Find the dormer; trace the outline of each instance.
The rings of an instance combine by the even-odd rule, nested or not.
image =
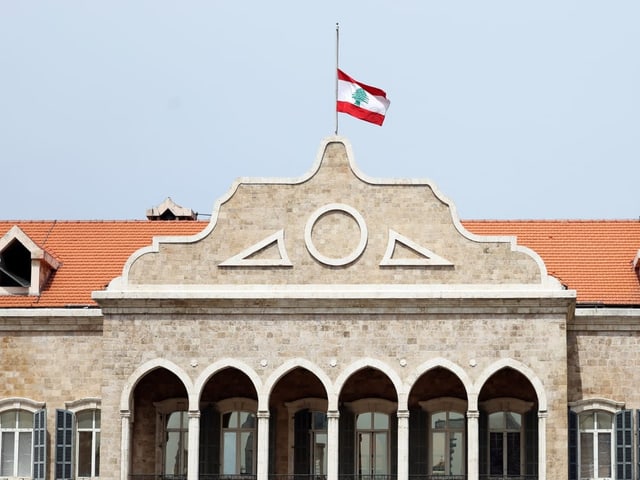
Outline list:
[[[41,290],[50,276],[61,265],[55,258],[39,246],[15,224],[0,240],[0,295],[40,295]]]
[[[159,220],[167,221],[174,220],[197,220],[197,213],[190,209],[178,205],[168,196],[160,205],[147,210],[146,214],[147,219],[156,221]]]

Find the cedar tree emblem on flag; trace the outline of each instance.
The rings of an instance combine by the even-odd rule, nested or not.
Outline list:
[[[378,88],[367,85],[354,79],[338,69],[337,107],[338,112],[346,113],[355,117],[378,125],[382,125],[390,102],[387,98],[385,92]]]

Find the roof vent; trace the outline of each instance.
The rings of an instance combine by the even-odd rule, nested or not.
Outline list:
[[[640,280],[640,251],[639,249],[633,261],[633,267],[636,273]]]
[[[155,221],[160,220],[166,221],[175,220],[197,220],[197,213],[190,209],[179,206],[168,196],[161,204],[156,207],[148,209],[146,213],[147,219]]]
[[[56,259],[40,247],[17,226],[13,226],[0,240],[0,295],[39,295],[43,286],[50,276],[60,265]]]

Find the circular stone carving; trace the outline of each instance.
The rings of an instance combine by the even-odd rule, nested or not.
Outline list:
[[[363,252],[366,246],[368,234],[366,224],[361,214],[356,210],[348,205],[344,204],[332,203],[324,206],[315,211],[308,220],[305,229],[305,243],[308,251],[316,260],[327,265],[336,266],[344,266],[356,260]],[[333,211],[344,213],[355,220],[360,230],[360,237],[359,242],[355,249],[349,254],[343,257],[337,258],[328,257],[320,253],[313,243],[312,232],[315,225],[322,216]]]

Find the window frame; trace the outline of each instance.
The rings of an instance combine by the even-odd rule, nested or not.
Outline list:
[[[33,477],[34,473],[34,460],[35,428],[35,414],[44,409],[45,403],[32,400],[27,398],[15,397],[0,399],[0,414],[12,411],[21,412],[19,411],[29,412],[34,417],[30,431],[31,437],[29,468],[30,469],[28,477]],[[19,463],[16,456],[19,455],[19,450],[14,450],[14,473],[16,473]],[[0,463],[2,460],[2,441],[0,437]],[[25,477],[17,475],[4,476],[1,478],[12,478]],[[15,432],[20,432],[19,427],[16,427]],[[14,442],[18,441],[16,436]],[[21,430],[26,432],[26,429]]]
[[[392,415],[397,415],[397,402],[379,398],[363,398],[354,401],[346,403],[347,408],[354,414],[354,427],[355,443],[354,460],[355,474],[367,478],[377,474],[362,474],[357,471],[357,467],[361,453],[358,443],[358,437],[360,432],[379,432],[386,431],[387,435],[386,448],[386,475],[390,474],[392,470],[392,423]],[[388,415],[388,425],[386,429],[375,429],[373,424],[371,429],[359,429],[357,426],[358,416],[365,413],[380,413]]]
[[[234,397],[217,402],[216,406],[220,416],[220,474],[223,475],[255,476],[257,472],[258,424],[258,419],[257,410],[258,404],[256,400],[248,398],[238,397]],[[253,434],[252,443],[253,452],[252,459],[251,472],[237,472],[242,448],[237,448],[241,442],[243,432],[250,432]],[[225,447],[224,434],[231,431],[241,434],[236,436],[236,458],[233,474],[224,474],[225,462]],[[224,428],[224,415],[236,412],[250,413],[254,417],[255,421],[254,427],[250,429],[238,427],[239,428]]]
[[[592,398],[569,403],[569,407],[576,415],[577,424],[576,453],[576,474],[578,479],[584,479],[581,475],[582,469],[581,459],[582,447],[582,430],[580,424],[581,417],[585,414],[596,413],[600,411],[610,414],[612,419],[610,433],[611,443],[610,441],[611,476],[607,477],[587,477],[590,479],[596,479],[600,480],[616,478],[616,414],[626,408],[624,403],[602,398]],[[591,429],[596,433],[605,430]],[[596,447],[593,452],[598,452]],[[595,471],[595,461],[594,463],[594,473]]]
[[[171,398],[158,402],[152,403],[156,409],[156,432],[157,444],[156,465],[155,472],[164,476],[174,476],[165,472],[166,462],[167,432],[167,422],[171,414],[177,412],[182,412],[188,416],[188,407],[189,403],[187,398]],[[188,462],[185,462],[184,469],[184,476],[188,475]],[[188,422],[186,432],[188,436]]]
[[[99,448],[100,440],[96,446],[96,433],[101,436],[101,419],[99,427],[95,428],[95,413],[99,411],[101,416],[101,399],[91,397],[73,401],[65,402],[65,409],[71,412],[74,416],[73,425],[74,440],[73,451],[73,465],[77,480],[82,479],[90,479],[99,478],[100,464]],[[78,426],[77,416],[88,411],[93,411],[92,420],[91,471],[92,475],[89,477],[79,475],[79,434],[80,430]],[[98,458],[96,463],[96,453]],[[96,476],[96,469],[98,473]],[[83,429],[82,431],[88,431]]]
[[[418,402],[420,406],[427,414],[427,431],[428,435],[427,448],[427,468],[431,475],[438,475],[433,472],[433,438],[434,430],[432,426],[432,416],[438,413],[446,413],[447,425],[444,429],[438,429],[437,432],[445,432],[445,450],[448,458],[449,450],[449,444],[451,437],[451,433],[462,433],[462,472],[452,474],[450,462],[446,462],[445,471],[445,475],[466,475],[467,449],[467,401],[453,397],[441,397],[430,400]],[[461,414],[465,420],[462,429],[449,427],[449,421],[450,413],[454,413]]]

